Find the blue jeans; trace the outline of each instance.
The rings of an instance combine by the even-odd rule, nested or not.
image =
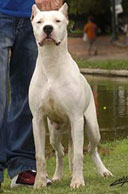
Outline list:
[[[35,152],[33,136],[32,131],[32,116],[29,108],[28,101],[28,91],[29,85],[35,66],[37,55],[37,48],[31,25],[29,18],[19,18],[2,14],[0,14],[0,182],[4,181],[3,180],[3,171],[7,167],[10,178],[12,178],[19,173],[28,170],[32,169],[36,169],[35,158]],[[8,88],[10,88],[10,100],[8,106]],[[9,54],[11,50],[11,55]]]

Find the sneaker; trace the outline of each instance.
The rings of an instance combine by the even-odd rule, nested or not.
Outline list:
[[[35,181],[36,173],[37,172],[33,170],[30,170],[23,172],[14,177],[11,182],[11,188],[13,188],[23,186],[33,186]],[[51,185],[52,183],[52,182],[48,177],[47,179],[47,185]]]

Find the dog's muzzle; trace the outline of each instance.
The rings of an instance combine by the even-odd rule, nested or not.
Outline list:
[[[52,35],[53,29],[54,29],[52,25],[45,25],[43,28],[43,32],[45,33],[45,37],[39,42],[39,45],[42,46],[45,44],[43,43],[47,41],[48,44],[48,41],[52,41],[51,40],[56,44],[54,45],[59,46],[61,42],[62,41],[56,41]]]
[[[47,36],[49,38],[50,38],[50,34],[51,34],[53,30],[53,26],[49,25],[45,25],[47,26],[44,26],[43,30]]]

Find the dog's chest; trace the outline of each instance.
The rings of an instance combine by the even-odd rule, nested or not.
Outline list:
[[[63,101],[62,103],[60,99],[57,95],[53,95],[53,94],[50,90],[45,97],[44,101],[45,103],[43,105],[43,110],[45,114],[50,120],[58,123],[62,123],[67,122],[68,119],[63,105]]]

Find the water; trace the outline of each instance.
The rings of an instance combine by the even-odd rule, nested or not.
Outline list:
[[[114,140],[115,139],[126,138],[128,135],[128,78],[112,78],[108,77],[94,76],[86,75],[86,78],[90,84],[92,88],[94,95],[96,105],[98,120],[100,128],[101,135],[102,137],[102,141]]]

